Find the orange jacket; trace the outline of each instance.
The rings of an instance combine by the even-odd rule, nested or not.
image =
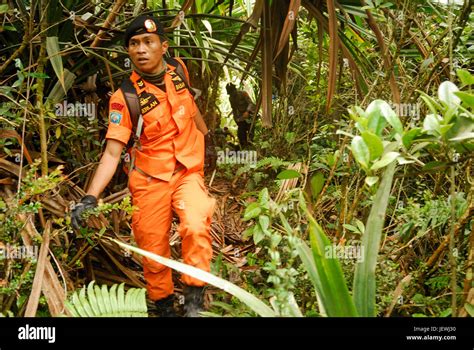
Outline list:
[[[133,82],[140,100],[140,104],[144,121],[143,131],[140,140],[141,147],[136,150],[135,166],[150,176],[166,181],[170,180],[175,169],[177,160],[184,165],[189,173],[194,172],[202,172],[204,163],[204,136],[196,127],[194,119],[198,109],[191,94],[178,74],[174,72],[175,67],[168,65],[168,71],[165,75],[166,93],[156,86],[143,80],[137,73],[133,72],[130,78]],[[117,90],[112,96],[109,103],[109,124],[106,139],[114,139],[127,144],[132,131],[132,124],[125,100],[121,90]]]

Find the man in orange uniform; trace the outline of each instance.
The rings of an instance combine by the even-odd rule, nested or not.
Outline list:
[[[140,16],[131,22],[125,34],[125,46],[134,66],[130,79],[136,89],[143,118],[143,132],[140,138],[139,146],[135,148],[134,167],[129,176],[129,187],[133,200],[133,205],[138,207],[132,218],[133,233],[139,247],[165,257],[170,257],[169,235],[172,219],[172,209],[176,212],[180,220],[179,233],[182,239],[182,255],[185,263],[209,272],[212,254],[210,226],[215,203],[215,199],[209,197],[203,179],[204,154],[210,135],[191,93],[181,77],[175,71],[175,67],[166,63],[164,56],[169,46],[162,25],[156,17]],[[109,124],[106,136],[107,145],[87,194],[72,212],[72,223],[77,227],[83,211],[96,205],[98,197],[111,179],[120,160],[121,154],[132,133],[132,122],[123,93],[118,89],[111,98],[109,105]],[[155,302],[160,316],[176,316],[173,306],[174,299],[171,269],[144,257],[143,264],[149,298]],[[183,275],[186,316],[198,316],[203,304],[203,282],[187,275]],[[189,77],[185,67],[187,82]]]

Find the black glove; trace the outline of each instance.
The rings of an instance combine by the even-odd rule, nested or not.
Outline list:
[[[77,229],[79,229],[85,225],[84,219],[82,217],[83,212],[89,209],[92,209],[96,207],[98,203],[96,197],[91,195],[87,195],[82,198],[80,202],[73,207],[71,213],[71,218],[72,226]]]
[[[209,171],[213,171],[216,167],[217,155],[215,148],[215,145],[213,140],[213,136],[210,130],[205,136],[205,168],[211,170]]]

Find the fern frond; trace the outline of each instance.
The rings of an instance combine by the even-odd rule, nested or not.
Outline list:
[[[74,317],[124,317],[128,316],[135,317],[147,317],[146,290],[144,289],[131,288],[125,294],[124,287],[124,283],[117,285],[113,285],[109,290],[106,285],[98,286],[92,281],[88,286],[84,286],[79,290],[74,292],[68,301],[65,302],[66,307]]]

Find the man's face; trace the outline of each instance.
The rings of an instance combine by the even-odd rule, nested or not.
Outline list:
[[[160,72],[163,68],[163,61],[162,59],[168,48],[168,41],[161,42],[159,35],[145,33],[144,34],[136,35],[130,39],[128,49],[129,56],[136,67],[143,72],[152,74]]]

